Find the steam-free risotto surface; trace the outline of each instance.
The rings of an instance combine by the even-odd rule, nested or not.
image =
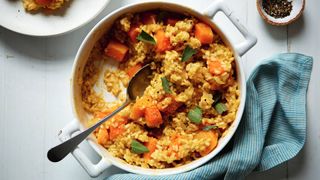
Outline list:
[[[153,77],[143,96],[136,100],[110,120],[101,125],[94,133],[98,143],[107,149],[112,155],[121,159],[130,164],[148,168],[166,168],[180,166],[207,155],[217,146],[219,138],[225,134],[235,118],[239,103],[239,85],[236,79],[235,65],[233,53],[223,42],[219,36],[206,24],[191,16],[156,10],[147,12],[126,15],[115,21],[111,29],[95,44],[84,70],[82,79],[78,79],[82,89],[82,99],[85,110],[92,115],[92,119],[88,122],[88,127],[110,113],[124,102],[126,92],[122,89],[127,86],[130,79],[138,70],[146,64],[150,64],[153,70]],[[108,102],[103,98],[106,91],[119,98],[115,101]],[[119,62],[117,68],[105,68],[106,64]]]

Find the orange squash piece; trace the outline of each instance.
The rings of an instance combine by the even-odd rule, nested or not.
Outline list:
[[[150,106],[152,107],[147,107],[145,110],[145,117],[146,123],[148,127],[159,127],[163,122],[163,120],[160,112],[156,106]]]
[[[142,96],[141,98],[137,99],[135,103],[132,107],[131,109],[130,116],[129,116],[131,119],[136,120],[144,116],[145,115],[145,111],[146,107],[148,107],[153,105],[152,98],[148,96]]]
[[[142,65],[140,64],[136,64],[136,65],[131,67],[126,70],[126,72],[131,79],[142,67]]]
[[[157,31],[155,35],[156,41],[156,52],[163,52],[167,50],[169,50],[173,47],[171,47],[170,38],[165,36],[165,34],[164,30],[161,29]]]
[[[222,64],[219,60],[208,60],[207,63],[209,70],[209,72],[213,75],[219,75],[225,72],[225,69]]]
[[[110,126],[110,139],[113,140],[117,137],[123,133],[124,129],[125,128],[121,125],[117,127]]]
[[[199,134],[196,134],[196,138],[201,138],[208,139],[212,140],[210,141],[210,145],[206,148],[203,151],[199,152],[201,156],[204,156],[208,154],[217,146],[218,142],[218,133],[216,131],[212,131],[213,130],[209,131],[201,131],[197,133]]]
[[[127,46],[119,42],[115,41],[110,41],[108,45],[107,46],[104,51],[106,55],[120,62],[122,62],[123,61],[125,56],[128,51],[129,50]]]
[[[128,30],[128,34],[129,36],[131,41],[135,43],[136,41],[137,43],[137,38],[136,40],[137,37],[140,33],[139,27],[137,25],[133,25],[132,27],[131,25],[129,32]]]
[[[145,112],[145,108],[142,108],[144,107],[137,105],[139,104],[134,104],[131,110],[130,117],[130,118],[134,120],[138,120],[139,118],[143,117]]]
[[[211,27],[206,24],[202,23],[197,23],[195,26],[195,36],[201,43],[202,44],[209,44],[213,42],[214,36],[213,32],[211,28]]]
[[[145,143],[145,145],[149,150],[149,152],[143,154],[144,159],[148,160],[151,159],[151,154],[156,150],[157,140],[158,139],[153,138],[149,138],[149,141]]]
[[[113,140],[123,133],[125,129],[124,126],[127,122],[127,119],[126,118],[119,115],[117,115],[113,118],[115,118],[115,122],[111,125],[110,126],[110,130],[109,128],[110,133],[109,136],[110,140]]]

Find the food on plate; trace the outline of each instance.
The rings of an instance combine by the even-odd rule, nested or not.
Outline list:
[[[24,7],[26,11],[35,11],[44,8],[44,9],[48,9],[53,10],[58,9],[62,7],[64,3],[68,2],[70,0],[22,0],[23,4],[23,8]]]
[[[127,14],[117,19],[109,31],[94,45],[79,81],[81,88],[83,108],[92,116],[86,125],[90,126],[113,111],[125,101],[125,93],[124,88],[128,86],[129,79],[146,64],[150,64],[153,71],[151,83],[146,89],[143,96],[138,98],[118,114],[95,130],[94,134],[98,143],[107,149],[112,155],[121,159],[130,164],[147,168],[161,169],[180,166],[207,155],[217,147],[220,138],[224,136],[235,119],[240,100],[239,84],[237,80],[235,59],[232,51],[213,30],[210,25],[186,14],[179,14],[167,11],[156,10],[141,13]],[[118,99],[111,101],[104,96],[109,93]]]

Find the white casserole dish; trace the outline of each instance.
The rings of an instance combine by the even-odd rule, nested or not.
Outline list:
[[[71,87],[71,94],[73,110],[75,119],[60,131],[59,135],[60,141],[66,141],[73,133],[84,129],[89,116],[83,108],[81,102],[81,88],[77,80],[82,77],[82,72],[89,56],[90,52],[94,45],[100,38],[112,25],[115,20],[122,15],[128,13],[144,11],[155,9],[161,9],[181,13],[187,13],[211,25],[215,31],[233,51],[237,69],[237,75],[240,86],[240,103],[236,117],[233,123],[229,128],[227,134],[219,140],[217,147],[209,154],[188,164],[179,167],[162,169],[149,169],[131,165],[118,158],[114,157],[104,148],[97,143],[93,135],[89,136],[87,140],[94,150],[101,156],[101,160],[96,164],[92,163],[81,149],[77,148],[72,152],[72,154],[87,172],[91,176],[97,176],[109,167],[109,166],[114,165],[129,172],[148,175],[165,175],[176,174],[188,171],[197,168],[211,159],[225,147],[235,132],[239,124],[244,109],[246,93],[245,78],[243,68],[240,62],[240,57],[253,47],[258,40],[244,28],[225,5],[222,0],[215,0],[205,11],[201,13],[184,6],[172,3],[164,2],[147,2],[134,4],[123,7],[115,11],[104,18],[93,28],[81,44],[75,59],[72,72]],[[231,44],[227,35],[215,25],[212,20],[218,11],[222,11],[242,34],[245,40],[239,44]]]

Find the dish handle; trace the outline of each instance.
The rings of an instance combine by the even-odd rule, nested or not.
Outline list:
[[[213,19],[216,14],[220,11],[224,13],[229,20],[231,21],[243,36],[245,39],[244,41],[239,44],[235,46],[235,49],[241,57],[243,55],[254,46],[257,42],[257,38],[246,29],[239,21],[232,12],[227,6],[224,2],[223,0],[216,0],[211,3],[208,8],[204,10],[203,14],[212,18],[210,19]]]
[[[100,161],[96,164],[93,164],[86,154],[78,147],[71,152],[71,153],[74,157],[87,172],[91,177],[96,177],[99,175],[110,166],[112,165],[110,162],[105,159],[106,158],[101,157]],[[58,135],[61,142],[63,142],[69,139],[73,133],[74,133],[81,130],[79,128],[79,122],[78,124],[77,120],[74,120],[68,124],[61,130],[60,131]]]

